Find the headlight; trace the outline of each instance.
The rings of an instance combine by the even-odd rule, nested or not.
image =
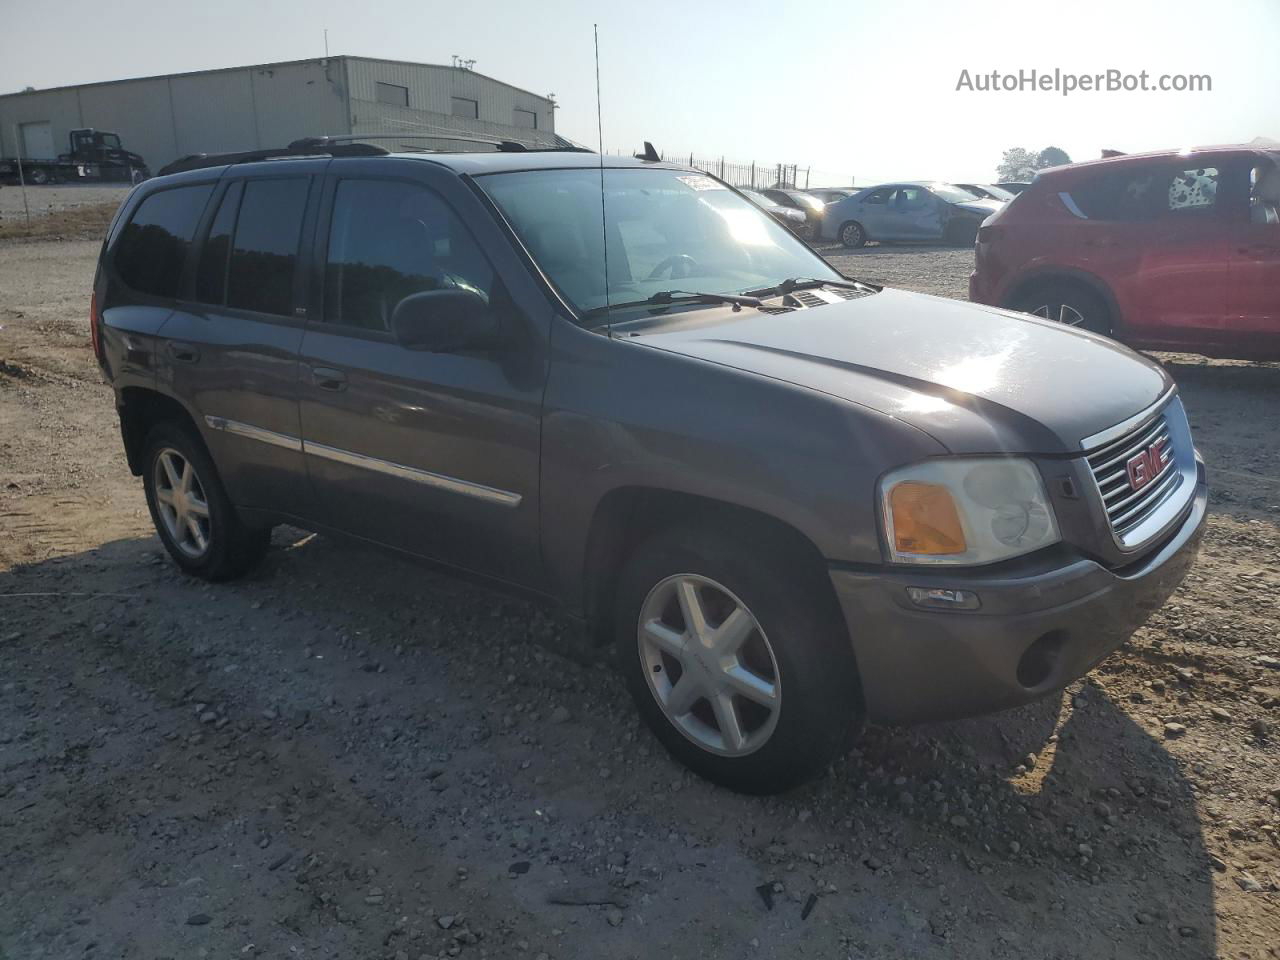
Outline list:
[[[897,563],[973,565],[993,563],[1056,543],[1061,536],[1039,472],[1029,460],[1013,458],[942,458],[923,462],[889,473],[881,480],[880,491],[886,541],[890,559]]]

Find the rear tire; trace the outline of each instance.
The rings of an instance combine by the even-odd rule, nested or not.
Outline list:
[[[44,185],[50,182],[50,175],[44,168],[36,167],[30,171],[27,178],[33,185]]]
[[[1078,283],[1054,281],[1034,286],[1016,298],[1013,308],[1045,319],[1106,336],[1112,336],[1112,320],[1110,311],[1106,303],[1098,294]]]
[[[789,548],[775,549],[767,538],[732,535],[713,529],[674,527],[654,535],[635,549],[619,574],[615,625],[620,667],[641,715],[673,757],[702,777],[737,791],[758,794],[782,792],[812,777],[845,750],[862,717],[861,691],[847,629],[823,583],[812,576],[809,563]],[[702,614],[686,616],[690,603]]]
[[[157,532],[168,553],[184,572],[211,581],[222,581],[242,576],[260,561],[269,546],[271,527],[251,527],[244,524],[226,494],[214,464],[199,436],[186,426],[168,421],[155,425],[148,434],[144,448],[143,479],[147,503]]]
[[[853,249],[863,247],[867,241],[866,233],[861,224],[855,221],[850,221],[843,224],[838,231],[838,238],[844,247]]]

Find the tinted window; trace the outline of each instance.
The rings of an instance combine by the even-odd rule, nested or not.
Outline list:
[[[1070,195],[1082,212],[1090,219],[1132,221],[1146,220],[1165,216],[1213,210],[1216,206],[1220,172],[1216,167],[1177,168],[1147,167],[1103,174],[1071,190]]]
[[[285,316],[292,313],[293,284],[303,215],[307,199],[308,181],[305,177],[285,179],[251,180],[245,183],[235,230],[229,268],[226,301],[228,306]]]
[[[225,193],[213,222],[203,248],[197,272],[195,299],[200,302],[220,305],[225,303],[227,274],[231,242],[242,191],[242,184],[238,182],[232,184]]]
[[[391,314],[402,298],[424,291],[451,288],[469,289],[488,299],[494,279],[490,265],[460,221],[434,192],[416,185],[394,181],[344,180],[338,184],[330,230],[325,275],[324,315],[326,322],[376,331],[389,331]]]
[[[115,267],[122,280],[135,291],[170,298],[177,296],[183,265],[201,214],[213,188],[211,184],[166,190],[152,194],[143,200],[120,236],[113,255]]]

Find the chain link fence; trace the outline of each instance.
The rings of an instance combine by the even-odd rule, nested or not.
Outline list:
[[[736,187],[756,189],[786,188],[805,189],[824,187],[853,187],[854,177],[848,174],[816,170],[808,165],[733,161],[724,157],[714,158],[701,157],[694,153],[675,153],[667,151],[659,153],[665,161],[685,164],[714,175]]]

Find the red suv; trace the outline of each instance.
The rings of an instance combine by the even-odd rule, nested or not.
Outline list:
[[[984,222],[976,242],[976,267],[970,278],[970,300],[1016,309],[1112,336],[1134,347],[1248,359],[1280,359],[1280,148],[1237,146],[1129,155],[1041,171],[1031,186]]]

